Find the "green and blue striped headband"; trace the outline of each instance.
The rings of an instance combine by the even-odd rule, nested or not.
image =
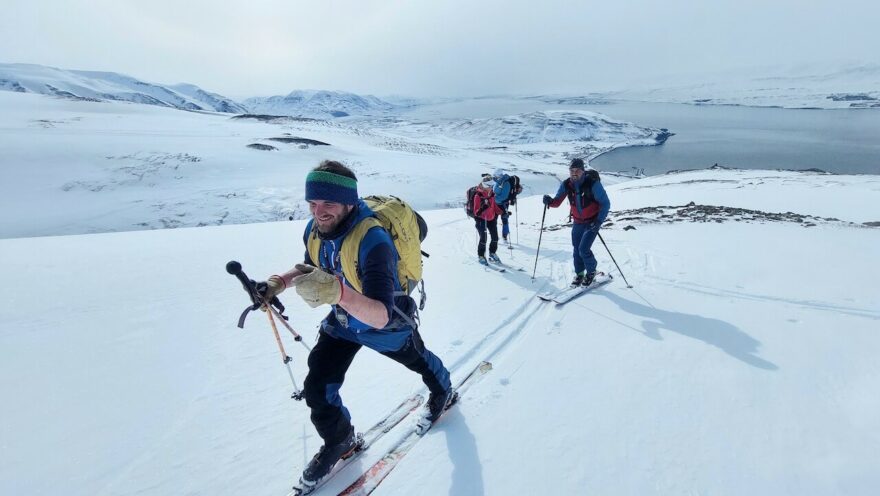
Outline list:
[[[357,183],[355,179],[330,172],[324,171],[311,171],[306,178],[306,201],[321,200],[334,202],[349,205],[353,205],[358,202]]]

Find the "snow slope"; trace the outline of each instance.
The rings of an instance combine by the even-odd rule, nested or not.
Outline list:
[[[422,316],[424,339],[458,377],[482,359],[495,365],[377,488],[376,495],[449,494],[739,494],[871,495],[880,483],[880,367],[877,363],[880,267],[874,262],[880,231],[860,223],[880,220],[880,177],[708,170],[607,185],[613,204],[612,226],[602,233],[633,289],[627,289],[601,244],[596,246],[601,268],[614,272],[616,281],[561,308],[539,302],[533,295],[551,287],[563,287],[571,277],[570,246],[564,208],[547,213],[535,280],[531,281],[542,211],[538,195],[519,202],[514,250],[500,249],[501,258],[528,271],[497,274],[475,264],[475,233],[460,209],[425,211],[431,230],[425,244],[428,306]],[[264,315],[252,313],[243,332],[234,325],[246,302],[237,281],[223,271],[227,260],[238,259],[250,275],[261,278],[294,265],[302,255],[302,221],[245,225],[0,240],[5,279],[0,288],[0,397],[4,398],[0,438],[0,494],[45,495],[285,494],[320,443],[309,422],[307,407],[288,398],[292,389]],[[357,426],[364,429],[409,393],[424,390],[417,376],[372,351],[360,351],[341,392]],[[690,203],[766,212],[723,219],[699,219],[675,209],[633,214],[638,209]],[[407,426],[400,426],[318,494],[335,494],[360,475]],[[309,309],[295,294],[284,293],[292,324],[311,343],[325,308]],[[284,337],[300,385],[306,371],[305,350]],[[823,218],[807,222],[768,219],[783,204],[784,210]],[[303,173],[290,171],[294,183]]]

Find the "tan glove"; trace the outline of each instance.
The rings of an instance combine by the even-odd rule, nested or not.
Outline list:
[[[302,264],[299,264],[294,267],[304,274],[291,279],[291,285],[295,286],[297,292],[310,307],[314,308],[324,304],[337,304],[341,299],[343,290],[341,281],[338,277],[318,269],[314,266]]]
[[[277,275],[271,275],[265,283],[265,290],[260,292],[261,295],[265,304],[260,307],[261,311],[266,311],[266,305],[276,296],[282,293],[286,289],[286,285],[281,277]]]

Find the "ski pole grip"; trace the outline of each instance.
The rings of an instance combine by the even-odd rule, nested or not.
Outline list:
[[[249,279],[243,271],[240,263],[236,261],[231,261],[226,264],[226,269],[228,273],[234,275],[242,284],[247,291],[250,292],[253,290],[250,283]]]
[[[263,303],[261,302],[258,304],[257,300],[258,294],[247,275],[243,272],[241,264],[236,261],[231,261],[226,264],[226,269],[228,273],[234,275],[240,282],[245,290],[251,298],[254,305],[254,309],[258,308]]]

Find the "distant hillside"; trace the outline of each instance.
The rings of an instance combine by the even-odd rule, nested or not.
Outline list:
[[[215,93],[210,93],[192,84],[182,84],[167,86],[145,82],[120,73],[88,71],[67,70],[32,64],[0,64],[0,90],[35,93],[76,100],[97,101],[113,100],[169,107],[185,110],[202,110],[229,113],[243,113],[247,110],[239,103]]]
[[[645,140],[662,144],[669,135],[668,130],[643,127],[630,123],[611,119],[604,115],[592,112],[548,111],[540,111],[498,118],[472,119],[457,121],[446,126],[441,132],[448,136],[463,140],[509,144],[520,144],[544,142],[615,141],[634,141]]]
[[[707,74],[695,82],[694,77],[654,81],[624,90],[599,94],[601,98],[680,103],[700,105],[732,105],[793,108],[880,108],[880,65],[872,64],[837,67],[817,66],[764,69],[757,69],[750,73],[731,71],[727,73]]]
[[[345,92],[310,90],[296,90],[285,96],[258,97],[246,99],[244,103],[252,113],[325,119],[352,116],[360,116],[381,114],[393,110],[397,106],[370,95],[359,95]]]

